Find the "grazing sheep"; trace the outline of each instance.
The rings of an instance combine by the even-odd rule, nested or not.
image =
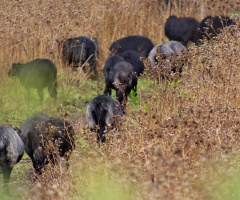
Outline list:
[[[78,67],[83,65],[82,69],[86,72],[90,71],[88,72],[96,71],[96,66],[97,58],[99,58],[99,48],[98,41],[96,37],[93,37],[93,40],[87,37],[81,36],[80,37],[70,38],[62,42],[62,49],[63,61],[69,65],[71,65],[74,67]],[[85,66],[85,62],[89,64],[89,68],[88,70]]]
[[[105,133],[106,128],[110,126],[114,126],[116,122],[116,120],[115,116],[119,115],[119,116],[123,117],[123,113],[121,110],[120,105],[111,98],[112,97],[106,96],[101,96],[101,95],[91,100],[87,108],[86,118],[88,125],[92,132],[97,130],[97,138],[98,142],[106,142]],[[98,129],[96,127],[98,124],[99,128]]]
[[[114,87],[110,81],[109,77],[109,73],[110,71],[113,67],[115,65],[119,62],[123,62],[126,60],[120,56],[118,55],[114,55],[110,57],[106,60],[105,65],[103,71],[103,72],[105,79],[106,88],[104,92],[104,95],[108,95],[107,94],[111,95],[111,88],[115,88]]]
[[[21,132],[20,136],[23,141],[25,146],[25,150],[28,155],[32,160],[33,166],[37,172],[37,173],[41,174],[42,170],[42,167],[50,162],[54,165],[54,164],[59,161],[57,156],[64,157],[67,162],[71,153],[75,146],[74,133],[73,127],[66,121],[62,120],[58,118],[50,118],[46,115],[42,114],[35,114],[30,117],[24,121],[20,128]]]
[[[137,88],[137,77],[135,73],[134,68],[130,63],[126,62],[119,62],[113,66],[109,72],[107,76],[105,76],[105,78],[106,88],[104,93],[106,96],[107,92],[110,96],[111,94],[111,89],[112,89],[116,90],[116,97],[118,101],[122,104],[125,104],[125,102],[127,99],[127,97],[132,89],[136,92]]]
[[[196,44],[197,44],[198,36],[198,29],[200,28],[200,24],[195,18],[189,17],[178,17],[174,15],[171,15],[167,20],[164,27],[165,31],[165,35],[170,39],[168,40],[173,40],[181,42],[186,46],[190,40],[191,41],[195,43]]]
[[[129,36],[118,40],[112,43],[109,49],[110,53],[110,55],[114,55],[118,53],[122,53],[128,50],[133,50],[139,53],[140,57],[147,57],[149,53],[154,46],[152,42],[149,38],[142,36],[136,35],[132,35],[134,36]]]
[[[4,177],[4,188],[9,194],[9,186],[8,188],[11,172],[15,164],[17,164],[21,159],[24,153],[24,144],[23,142],[16,131],[12,128],[8,126],[2,125],[0,125],[0,173],[2,173]]]
[[[174,65],[178,58],[180,58],[184,52],[185,53],[187,51],[186,47],[181,44],[180,42],[176,41],[169,41],[162,45],[158,45],[156,46],[150,51],[149,56],[148,56],[151,62],[151,68],[153,69],[156,64],[156,54],[157,52],[163,55],[163,59],[165,59],[169,60],[170,56],[174,57],[173,58],[171,61],[171,64]]]
[[[201,34],[200,39],[203,39],[203,36],[207,37],[208,41],[209,40],[213,37],[220,33],[221,33],[222,29],[223,31],[225,27],[233,25],[236,25],[236,23],[231,19],[227,16],[216,16],[214,17],[210,16],[206,16],[201,22],[200,26]]]
[[[25,146],[25,150],[29,157],[32,159],[33,165],[35,165],[34,156],[34,152],[33,139],[35,139],[36,141],[34,142],[39,143],[39,141],[40,140],[36,140],[37,135],[37,129],[36,127],[40,125],[46,121],[50,119],[47,115],[43,114],[34,114],[26,120],[24,121],[20,127],[20,132],[21,130],[20,136]],[[39,144],[36,145],[39,146]]]
[[[170,70],[169,72],[171,71],[174,73],[179,72],[181,73],[185,58],[184,59],[183,54],[187,51],[185,46],[183,46],[180,42],[174,41],[169,41],[163,45],[158,45],[153,48],[149,54],[149,56],[148,56],[151,62],[151,67],[154,71],[155,70],[156,62],[157,62],[156,55],[158,53],[162,55],[162,59],[164,60],[168,60],[169,62],[167,66]],[[156,65],[159,67],[160,64]]]
[[[37,59],[32,61],[25,64],[18,63],[14,63],[8,73],[9,77],[16,76],[19,78],[21,85],[27,89],[28,93],[28,100],[30,97],[30,88],[36,88],[38,92],[39,98],[39,99],[42,103],[44,96],[43,89],[48,86],[48,89],[50,96],[56,98],[57,94],[57,69],[53,62],[51,60],[45,59]]]
[[[106,86],[106,88],[104,92],[104,95],[108,95],[107,94],[111,95],[111,88],[115,88],[109,78],[109,73],[110,71],[113,67],[115,65],[119,62],[126,62],[130,63],[133,67],[135,76],[139,76],[144,70],[144,65],[140,59],[140,57],[138,53],[132,50],[127,50],[127,51],[115,55],[110,57],[106,60],[103,72],[104,74]],[[135,77],[134,80],[136,83],[134,83],[135,87],[134,90],[136,93],[137,89],[137,79]]]

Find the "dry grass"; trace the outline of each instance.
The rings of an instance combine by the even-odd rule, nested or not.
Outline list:
[[[22,185],[22,199],[153,199],[238,199],[239,175],[240,106],[240,60],[239,56],[240,48],[240,31],[234,28],[217,37],[213,42],[206,42],[200,48],[190,45],[187,57],[188,61],[184,66],[182,78],[173,83],[165,82],[160,84],[147,73],[139,80],[139,106],[128,106],[126,117],[121,120],[121,124],[107,134],[107,143],[99,147],[96,142],[96,135],[90,132],[85,123],[84,112],[79,113],[71,111],[72,115],[67,120],[73,123],[77,137],[76,149],[72,156],[68,172],[61,174],[58,169],[49,170],[40,177],[34,177],[32,168],[25,168],[31,164],[24,164],[20,170],[24,170],[25,175],[18,179]],[[95,88],[88,76],[80,72],[73,72],[65,67],[57,48],[56,39],[61,40],[70,37],[85,35],[93,35],[98,38],[100,45],[100,57],[99,64],[100,80],[97,91],[103,91],[102,71],[103,65],[108,55],[108,49],[111,43],[115,40],[128,35],[137,34],[149,37],[156,45],[167,41],[163,29],[166,19],[170,13],[170,7],[162,7],[161,1],[119,1],[115,0],[59,1],[41,0],[34,2],[25,0],[19,1],[9,1],[3,0],[1,4],[0,37],[1,48],[0,52],[1,88],[7,85],[6,73],[14,61],[27,62],[35,58],[51,58],[59,70],[59,85],[66,90],[65,82],[73,88],[85,88],[80,90],[82,97]],[[203,5],[186,0],[181,0],[183,7],[177,7],[175,1],[171,13],[180,16],[192,16],[199,20],[209,14],[215,15],[224,14],[239,14],[239,0],[206,0]],[[64,103],[58,102],[55,108],[44,107],[43,110],[57,115],[70,111],[64,109]],[[70,104],[80,104],[81,109],[85,109],[88,102],[73,98],[69,91]],[[140,88],[143,81],[149,82],[151,86],[148,90]],[[147,72],[150,67],[145,60]],[[0,93],[1,100],[6,93]],[[0,105],[5,104],[2,100]]]

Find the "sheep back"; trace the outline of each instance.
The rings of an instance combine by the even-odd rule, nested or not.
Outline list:
[[[198,36],[198,29],[200,28],[200,24],[195,18],[189,17],[178,17],[174,15],[171,15],[167,20],[164,27],[165,33],[169,40],[173,40],[181,42],[186,46],[189,41],[195,42],[193,43],[197,44]]]
[[[149,38],[143,36],[135,35],[131,35],[133,36],[128,36],[118,40],[112,43],[109,49],[110,54],[113,55],[119,53],[123,53],[124,51],[131,50],[138,52],[141,57],[147,57],[149,53],[154,46],[152,42]]]
[[[88,125],[88,126],[91,130],[92,131],[96,130],[96,126],[99,125],[100,129],[98,129],[98,134],[97,138],[99,142],[100,141],[105,142],[104,132],[106,127],[113,126],[115,125],[115,120],[114,116],[116,115],[123,116],[122,109],[121,111],[120,105],[119,105],[110,97],[101,95],[91,100],[87,108],[86,118]]]

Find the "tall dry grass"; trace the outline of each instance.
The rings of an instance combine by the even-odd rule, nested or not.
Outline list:
[[[101,62],[102,64],[108,55],[108,49],[111,43],[115,40],[128,35],[137,34],[147,36],[153,40],[155,44],[162,42],[166,39],[163,32],[164,23],[170,12],[168,7],[162,7],[158,1],[118,1],[114,0],[108,1],[69,1],[71,0],[57,2],[41,0],[35,2],[23,0],[24,1],[2,1],[1,6],[1,68],[5,69],[13,62],[17,60],[24,62],[40,57],[46,57],[56,60],[57,65],[62,65],[58,58],[58,54],[55,39],[62,40],[71,37],[83,35],[93,35],[97,37],[100,43],[100,48]],[[195,7],[187,6],[184,11],[178,10],[172,11],[172,14],[177,14],[186,16],[190,15],[198,18],[199,10]]]
[[[76,113],[68,118],[73,123],[77,137],[77,144],[68,172],[62,173],[54,169],[50,170],[40,177],[34,178],[32,169],[24,169],[26,175],[21,178],[23,185],[22,199],[172,199],[222,199],[221,194],[227,183],[231,184],[233,179],[239,171],[239,125],[240,121],[239,112],[239,60],[239,30],[231,29],[218,37],[212,42],[205,41],[204,45],[200,47],[190,46],[187,57],[188,62],[184,65],[182,79],[173,83],[159,83],[150,77],[147,72],[138,82],[151,82],[149,90],[143,90],[139,86],[139,106],[134,108],[129,106],[126,115],[121,121],[120,125],[108,133],[106,144],[99,147],[96,142],[96,135],[90,132],[86,125],[83,113]],[[81,35],[93,35],[98,38],[100,45],[100,54],[99,69],[100,73],[108,54],[108,48],[113,41],[128,35],[137,34],[149,37],[156,45],[167,41],[164,32],[164,24],[170,13],[170,7],[162,5],[161,1],[119,1],[115,0],[85,1],[59,1],[41,0],[33,2],[25,0],[19,1],[7,1],[3,0],[0,5],[1,10],[0,31],[0,67],[2,80],[6,80],[6,73],[14,61],[27,62],[35,58],[51,58],[58,68],[60,86],[62,78],[68,70],[62,60],[57,48],[56,39],[60,40]],[[181,0],[179,5],[174,0],[171,13],[180,16],[192,16],[199,20],[209,14],[213,15],[226,14],[239,14],[239,0],[206,0],[201,4],[186,0]],[[225,194],[234,195],[239,191],[230,188]],[[150,68],[146,63],[146,72]],[[75,79],[81,79],[77,73]],[[239,180],[233,182],[239,185]]]

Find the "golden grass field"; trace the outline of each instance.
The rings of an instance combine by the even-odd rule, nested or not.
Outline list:
[[[90,100],[99,94],[103,94],[104,82],[102,71],[111,43],[116,40],[129,35],[141,35],[149,37],[155,45],[164,43],[168,40],[164,34],[164,24],[170,13],[170,8],[162,5],[162,1],[152,0],[119,1],[115,0],[84,1],[64,0],[55,1],[49,0],[19,0],[13,1],[1,0],[0,7],[0,79],[0,124],[20,126],[25,119],[35,112],[43,112],[53,117],[61,117],[68,115],[66,118],[74,127],[76,135],[76,149],[71,157],[69,170],[63,174],[56,168],[45,172],[41,177],[35,174],[29,158],[25,156],[14,168],[11,178],[10,191],[17,195],[16,199],[47,200],[45,199],[64,200],[80,199],[89,200],[126,200],[130,199],[147,200],[164,199],[175,200],[234,200],[240,199],[240,156],[240,92],[240,33],[237,27],[227,30],[210,42],[205,41],[202,46],[197,47],[192,44],[188,46],[187,61],[184,67],[182,76],[177,82],[167,83],[159,83],[150,74],[148,61],[145,60],[146,73],[139,79],[138,96],[130,98],[126,113],[119,125],[107,134],[107,142],[99,147],[96,142],[96,135],[87,128],[85,119],[86,107]],[[17,61],[25,63],[37,58],[47,58],[52,60],[58,68],[59,97],[56,103],[46,94],[43,106],[37,102],[27,103],[24,97],[25,90],[21,86],[18,80],[8,78],[7,73],[13,63]],[[74,71],[68,68],[62,61],[56,41],[82,35],[87,36],[92,35],[97,37],[100,45],[100,58],[98,62],[98,77],[91,77],[80,70]],[[240,0],[203,0],[202,4],[187,0],[180,0],[182,6],[178,6],[174,0],[171,14],[194,17],[200,21],[207,15],[228,15],[234,17],[239,25]],[[39,99],[35,93],[35,100]],[[0,176],[0,188],[2,183]]]

